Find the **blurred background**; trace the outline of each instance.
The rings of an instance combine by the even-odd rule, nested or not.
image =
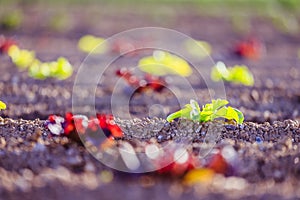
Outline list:
[[[44,81],[29,79],[27,73],[14,67],[7,56],[1,56],[1,99],[8,104],[8,109],[2,112],[2,116],[19,117],[33,119],[38,117],[44,119],[50,114],[55,113],[63,114],[71,109],[71,92],[76,71],[86,56],[86,54],[78,50],[77,45],[79,39],[86,34],[106,38],[123,31],[134,28],[152,26],[170,28],[181,32],[195,39],[208,42],[212,48],[211,58],[215,61],[223,61],[227,65],[244,64],[248,66],[253,73],[255,78],[254,88],[240,88],[235,86],[227,88],[227,94],[233,105],[248,113],[246,119],[256,121],[270,121],[298,117],[299,104],[295,104],[298,100],[299,77],[300,19],[300,2],[296,0],[174,0],[145,0],[141,1],[125,0],[100,1],[94,0],[83,1],[79,0],[48,1],[30,0],[25,1],[9,0],[0,0],[0,34],[17,41],[18,45],[22,48],[35,51],[36,56],[42,60],[47,61],[63,56],[67,58],[74,68],[75,72],[71,78],[61,81],[52,79]],[[250,39],[260,40],[265,49],[259,59],[252,59],[237,57],[234,53],[237,43]],[[105,109],[105,105],[99,105],[100,110]],[[107,91],[103,90],[100,96]]]

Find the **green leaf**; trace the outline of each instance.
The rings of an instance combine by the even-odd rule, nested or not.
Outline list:
[[[226,100],[216,99],[218,100],[212,100],[212,110],[215,111],[216,111],[222,107],[228,104],[229,102]]]
[[[62,80],[67,78],[71,76],[73,72],[73,68],[72,66],[67,59],[63,57],[59,57],[57,60],[54,72],[53,70],[51,76]]]
[[[184,108],[176,112],[171,114],[167,117],[167,121],[169,122],[177,118],[185,118],[190,119],[191,114],[190,116],[190,114],[192,110],[192,108],[190,104],[186,104]]]
[[[246,86],[250,86],[254,85],[254,79],[252,74],[249,70],[245,65],[235,65],[235,66],[229,69],[230,73],[230,76],[228,80],[236,83],[240,83],[246,85]]]
[[[223,107],[219,109],[213,114],[212,119],[213,120],[217,118],[221,117],[225,118],[223,117],[226,116],[227,112],[227,107],[223,106],[225,107]]]
[[[167,121],[170,122],[177,118],[180,118],[182,114],[182,110],[180,110],[176,112],[169,115],[168,114]]]
[[[223,117],[229,120],[233,119],[234,120],[237,122],[239,122],[239,117],[237,113],[232,107],[228,107],[227,110],[227,112],[225,116]]]
[[[0,110],[6,109],[6,104],[4,102],[0,101]]]
[[[40,79],[43,80],[47,78],[42,72],[41,69],[41,65],[44,64],[39,61],[40,60],[35,59],[37,60],[34,60],[32,64],[29,67],[28,72],[29,76],[30,76],[36,79]]]
[[[12,60],[12,61],[18,68],[23,69],[24,69],[30,66],[35,59],[35,52],[33,51],[29,51],[24,49],[20,49],[15,45],[14,45],[10,47],[8,51],[8,54]]]
[[[242,124],[244,120],[244,116],[243,113],[239,110],[235,108],[234,109],[237,114],[238,114],[239,118],[240,119],[236,122],[239,124]]]

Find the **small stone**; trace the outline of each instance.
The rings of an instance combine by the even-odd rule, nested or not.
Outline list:
[[[157,138],[158,142],[162,142],[164,138],[164,136],[162,135],[158,135]]]
[[[61,125],[57,124],[50,124],[49,123],[48,128],[52,134],[57,135],[61,135],[59,134],[63,133],[63,129]]]
[[[72,156],[67,158],[67,163],[71,165],[72,166],[80,166],[81,165],[83,161],[81,157],[79,156]]]
[[[42,152],[46,150],[46,149],[45,145],[40,143],[36,143],[36,144],[33,149],[33,151],[40,152]]]
[[[263,141],[261,137],[260,136],[256,136],[255,141],[259,144],[261,144]]]
[[[6,145],[6,141],[4,137],[1,137],[0,140],[0,148],[4,148]]]
[[[245,126],[242,124],[240,124],[239,127],[242,131],[243,130]]]
[[[258,101],[259,99],[259,94],[257,90],[253,90],[251,93],[251,97],[252,97],[254,101]]]
[[[87,162],[84,168],[85,171],[90,172],[95,172],[95,170],[96,170],[94,165],[92,164],[94,163],[88,162]]]
[[[42,133],[41,129],[40,128],[36,128],[34,132],[31,136],[30,138],[32,141],[36,141],[41,137]]]
[[[236,130],[236,126],[229,124],[231,125],[225,125],[225,128],[228,130]]]

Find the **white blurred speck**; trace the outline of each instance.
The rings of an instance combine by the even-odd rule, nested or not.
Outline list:
[[[128,169],[133,170],[134,170],[138,169],[140,165],[140,161],[139,161],[135,152],[133,148],[129,143],[125,142],[121,144],[120,143],[119,151],[124,162]]]
[[[56,135],[60,135],[63,131],[62,126],[58,124],[50,124],[49,123],[48,128],[52,134]]]
[[[145,151],[146,155],[151,159],[155,159],[160,155],[159,148],[158,149],[157,145],[153,144],[150,144],[146,146]]]
[[[183,148],[181,148],[177,149],[174,153],[174,161],[175,161],[180,164],[182,164],[188,161],[189,156],[187,150]]]

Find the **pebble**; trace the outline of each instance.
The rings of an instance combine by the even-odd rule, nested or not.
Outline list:
[[[33,151],[40,152],[42,152],[46,150],[46,146],[45,145],[40,143],[36,143],[33,149]]]

